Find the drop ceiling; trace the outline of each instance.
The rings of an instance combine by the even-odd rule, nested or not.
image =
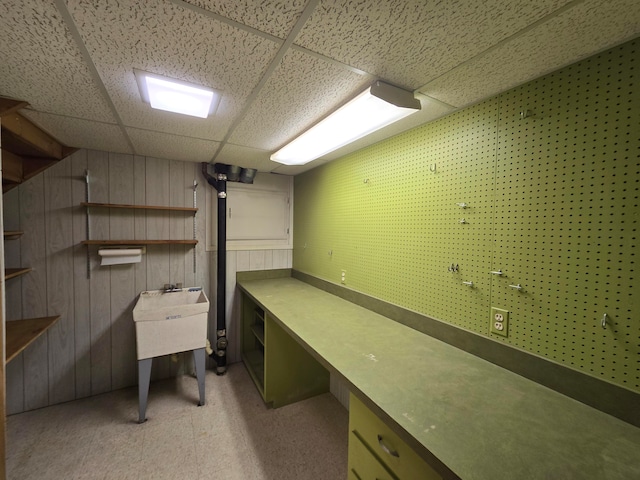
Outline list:
[[[0,4],[0,95],[27,101],[31,105],[21,113],[62,142],[75,147],[199,162],[220,162],[294,175],[344,154],[461,108],[640,35],[640,11],[637,0],[452,0],[448,1],[350,0],[162,0],[141,2],[134,0],[3,0]],[[414,91],[423,104],[422,112],[304,166],[285,166],[269,161],[270,154],[379,79]],[[223,99],[214,115],[205,120],[154,110],[140,100],[133,69],[140,69],[221,90]]]

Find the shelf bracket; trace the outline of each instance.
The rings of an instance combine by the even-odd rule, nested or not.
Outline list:
[[[193,181],[193,207],[197,209],[197,192],[196,194],[198,184],[195,178]],[[194,277],[197,271],[196,265],[197,267],[197,260],[196,247],[194,244],[193,251],[193,271]],[[196,235],[197,231],[196,218],[197,212],[194,212],[193,219],[193,239],[196,240],[198,236]]]
[[[90,202],[90,175],[89,170],[85,170],[85,176],[84,174],[85,184],[85,202],[88,203]],[[85,210],[86,234],[86,239],[89,240],[90,238],[90,225],[89,210],[87,207]],[[87,279],[91,278],[90,252],[88,244],[86,247],[86,257],[87,275]]]

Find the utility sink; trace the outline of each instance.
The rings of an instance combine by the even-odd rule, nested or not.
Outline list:
[[[202,289],[198,287],[175,289],[171,291],[159,290],[141,292],[132,313],[136,329],[137,356],[138,360],[174,353],[203,348],[206,346],[207,332],[207,320],[209,308],[209,301]]]

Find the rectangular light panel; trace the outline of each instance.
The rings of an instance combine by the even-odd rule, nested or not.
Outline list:
[[[399,106],[389,102],[372,93],[373,87],[370,87],[339,109],[272,155],[271,160],[288,165],[303,165],[330,152],[350,143],[415,112],[420,109],[420,102],[413,98],[413,94],[388,85],[383,84],[385,92],[393,89],[394,98],[399,92],[410,95],[412,102],[397,102],[395,103],[411,104],[411,107]],[[378,86],[382,83],[377,81]]]
[[[215,111],[221,95],[212,89],[138,70],[134,70],[143,101],[150,104],[152,108],[202,118],[206,118]]]

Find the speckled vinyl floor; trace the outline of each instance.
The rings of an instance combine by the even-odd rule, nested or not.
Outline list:
[[[196,407],[198,396],[196,379],[188,376],[151,383],[146,424],[137,424],[138,408],[137,387],[11,416],[7,420],[7,470],[9,479],[65,479],[126,479],[331,480],[345,479],[347,470],[348,413],[330,393],[274,410],[266,408],[242,364],[232,364],[224,377],[207,371],[206,384],[206,406]]]

